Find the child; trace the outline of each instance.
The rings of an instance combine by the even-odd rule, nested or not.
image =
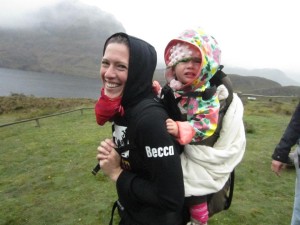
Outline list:
[[[179,100],[179,107],[182,113],[186,115],[186,121],[175,121],[171,119],[166,119],[166,124],[168,132],[175,137],[180,144],[185,145],[201,145],[209,137],[213,134],[217,127],[220,105],[217,95],[216,87],[214,87],[210,84],[210,80],[216,73],[219,68],[221,52],[217,42],[212,36],[205,34],[201,28],[194,30],[186,30],[176,38],[170,41],[166,47],[164,57],[167,68],[165,74],[168,85],[173,89],[176,96]],[[189,206],[189,212],[191,219],[191,224],[199,224],[206,225],[209,217],[206,195],[196,197],[196,193],[191,195],[186,193],[186,199]],[[190,176],[190,174],[184,174],[184,176]],[[226,99],[226,89],[222,91],[225,92]]]

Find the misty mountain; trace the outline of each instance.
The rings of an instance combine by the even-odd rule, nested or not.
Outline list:
[[[278,83],[269,79],[260,77],[250,76],[244,76],[233,74],[228,74],[229,77],[236,92],[256,93],[257,90],[275,89],[280,89],[282,86]]]
[[[244,68],[236,67],[230,67],[226,65],[224,65],[224,67],[223,71],[228,74],[237,74],[241,76],[251,76],[265,78],[276,82],[283,86],[300,86],[300,83],[298,77],[300,77],[300,74],[286,74],[282,71],[277,69],[267,68],[259,69],[255,69],[249,70]],[[158,62],[158,66],[159,70],[162,70],[165,66],[164,62]]]
[[[10,27],[0,27],[0,50],[1,54],[0,63],[0,67],[30,71],[43,72],[94,77],[98,77],[99,66],[100,58],[102,54],[102,48],[107,37],[116,32],[124,32],[125,30],[122,24],[111,15],[103,11],[96,7],[85,5],[75,1],[63,1],[55,6],[42,8],[35,13],[30,15],[26,20],[26,24],[22,24],[22,26]]]
[[[235,67],[227,67],[225,66],[223,70],[227,73],[230,74],[238,74],[244,76],[253,76],[266,78],[277,82],[283,86],[300,86],[300,83],[296,81],[289,77],[283,72],[281,70],[268,68],[258,69],[247,70],[247,69]]]
[[[0,28],[0,67],[14,69],[47,73],[85,76],[95,78],[99,76],[100,59],[102,54],[104,42],[108,36],[116,32],[125,32],[123,25],[112,15],[96,7],[83,4],[77,1],[68,0],[60,2],[56,5],[42,8],[24,18],[24,23],[17,26],[4,26],[2,21]],[[288,85],[300,85],[286,76],[282,71],[274,69],[250,70],[238,68],[230,68],[225,66],[224,70],[231,78],[235,91],[264,94],[274,93],[277,95],[299,95],[299,87],[281,87]],[[164,85],[163,69],[157,69],[154,77]],[[164,68],[163,62],[158,62],[158,68]]]
[[[241,92],[244,94],[262,95],[273,96],[300,96],[300,86],[283,86],[277,82],[274,81],[266,78],[253,76],[244,76],[232,74],[228,74],[229,77],[232,83],[235,92]]]
[[[261,95],[280,96],[300,96],[300,86],[283,86],[277,82],[274,81],[266,78],[261,77],[249,76],[244,76],[233,74],[227,74],[231,81],[233,88],[234,92],[239,92],[245,94]],[[157,69],[154,75],[154,79],[158,81],[163,86],[166,82],[164,76],[164,69]]]

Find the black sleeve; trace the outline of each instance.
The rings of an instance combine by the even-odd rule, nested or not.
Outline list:
[[[218,70],[210,80],[210,82],[211,86],[215,86],[217,87],[222,84],[223,84],[222,79],[223,79],[228,76],[221,70]]]
[[[230,79],[223,71],[219,69],[215,75],[210,79],[210,82],[211,86],[215,86],[217,87],[223,84],[227,89],[229,93],[229,95],[226,99],[226,105],[221,105],[221,110],[225,112],[229,106],[232,101],[233,97],[233,88],[232,83]]]
[[[136,130],[138,151],[142,151],[144,162],[142,162],[147,168],[147,176],[141,176],[125,171],[123,171],[117,181],[117,187],[119,198],[128,203],[148,206],[165,211],[169,211],[178,212],[183,205],[184,195],[183,177],[179,153],[179,147],[173,139],[167,132],[165,122],[167,115],[164,111],[159,108],[152,107],[151,109],[143,113],[138,121]]]
[[[273,159],[276,160],[286,163],[288,160],[288,154],[290,153],[291,149],[296,143],[297,141],[300,137],[300,103],[299,103],[287,127],[280,141],[276,147],[272,156]]]

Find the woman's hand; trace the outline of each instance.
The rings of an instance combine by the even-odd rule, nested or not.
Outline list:
[[[97,149],[98,153],[96,157],[98,159],[101,169],[104,173],[106,175],[110,177],[113,181],[117,180],[122,171],[122,169],[120,165],[121,158],[117,151],[115,149],[116,147],[112,139],[105,139],[105,140],[101,142]]]
[[[277,176],[281,176],[280,175],[281,170],[285,167],[285,164],[281,162],[276,160],[272,160],[271,169]]]

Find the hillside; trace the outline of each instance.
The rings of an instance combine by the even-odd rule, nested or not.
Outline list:
[[[93,77],[98,77],[99,62],[105,39],[110,35],[118,31],[125,31],[124,26],[111,15],[95,7],[85,5],[78,2],[70,1],[64,1],[51,8],[43,8],[28,18],[29,23],[21,27],[0,27],[0,50],[1,54],[0,67],[40,72],[45,72]]]
[[[274,96],[300,96],[300,87],[298,86],[282,86],[278,83],[269,79],[264,78],[260,77],[250,76],[242,76],[233,74],[229,74],[229,76],[232,82],[235,91],[237,92],[241,92],[245,94],[267,95]]]
[[[278,83],[276,82],[265,78],[250,76],[244,76],[233,74],[229,74],[229,76],[235,89],[235,91],[240,92],[250,92],[256,90],[274,88],[278,88],[276,89],[283,87]]]
[[[300,86],[283,86],[280,84],[272,80],[260,77],[250,76],[244,76],[233,74],[228,74],[229,77],[232,83],[234,91],[236,92],[240,92],[246,94],[271,95],[276,96],[280,95],[281,96],[300,96]],[[164,83],[165,85],[164,71],[163,69],[159,69],[155,71],[154,79],[158,81],[163,85]]]
[[[228,74],[236,74],[244,76],[251,76],[267,78],[267,79],[272,80],[282,85],[283,86],[300,86],[300,84],[297,79],[293,79],[290,77],[296,77],[295,75],[289,74],[289,76],[288,76],[282,71],[278,69],[267,68],[255,69],[250,69],[252,70],[236,67],[231,67],[225,66],[224,71]]]

